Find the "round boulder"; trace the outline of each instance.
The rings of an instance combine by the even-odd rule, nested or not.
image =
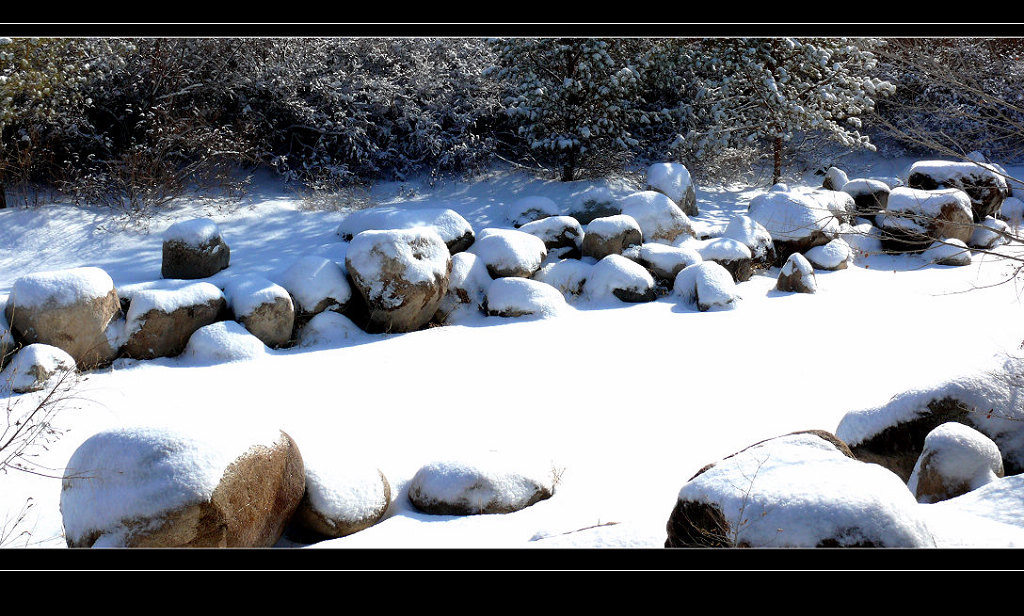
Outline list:
[[[745,215],[741,215],[731,219],[721,237],[734,240],[743,244],[749,249],[751,257],[751,269],[756,271],[766,270],[774,265],[776,258],[774,243],[770,233],[762,225]]]
[[[627,247],[639,245],[643,242],[643,234],[637,221],[630,216],[621,214],[611,216],[596,218],[587,225],[582,244],[582,252],[585,257],[589,257],[599,260],[610,254],[621,254]]]
[[[201,218],[174,223],[163,232],[162,277],[172,279],[194,279],[207,278],[228,267],[230,260],[230,249],[223,239],[218,226],[212,219]]]
[[[467,515],[509,513],[521,510],[553,495],[555,487],[555,475],[552,469],[533,463],[522,463],[491,452],[474,460],[443,460],[430,463],[420,468],[409,484],[408,495],[413,505],[422,512],[435,515]]]
[[[681,235],[695,236],[694,230],[688,217],[670,198],[661,193],[653,191],[641,191],[626,196],[620,203],[622,214],[631,217],[639,224],[644,241],[672,243]]]
[[[256,359],[265,355],[268,349],[261,340],[250,333],[240,324],[234,321],[221,321],[197,329],[189,339],[182,356],[202,364],[208,364]]]
[[[859,178],[850,180],[840,189],[852,197],[854,202],[854,208],[850,213],[854,216],[870,219],[886,209],[890,192],[890,187],[882,181],[870,179]]]
[[[837,167],[831,166],[826,172],[822,187],[825,189],[835,191],[841,191],[849,179],[846,173]]]
[[[757,196],[751,202],[748,209],[748,215],[767,230],[772,237],[776,251],[775,265],[782,265],[791,253],[798,252],[802,253],[816,246],[825,244],[837,237],[840,230],[840,223],[832,212],[812,196],[790,191],[777,185],[767,193]]]
[[[199,282],[172,289],[147,289],[134,292],[130,295],[124,334],[125,341],[121,348],[122,355],[136,359],[149,359],[175,356],[183,352],[190,338],[197,330],[220,320],[225,316],[226,302],[220,289],[208,282]]]
[[[385,514],[391,502],[391,487],[385,476],[377,469],[354,461],[322,459],[311,459],[306,455],[305,463],[305,493],[295,513],[294,520],[301,528],[316,535],[332,538],[347,536],[376,524]]]
[[[543,241],[534,235],[517,230],[489,228],[481,231],[476,242],[470,250],[483,262],[492,278],[511,277],[529,278],[538,270],[548,253]]]
[[[526,196],[509,203],[507,217],[514,227],[518,228],[530,223],[544,218],[558,216],[560,212],[559,207],[552,199],[541,196]]]
[[[567,216],[551,216],[522,225],[519,230],[535,236],[542,240],[548,251],[563,248],[570,248],[577,251],[581,248],[584,234],[582,226],[574,218]]]
[[[247,276],[227,282],[225,293],[230,307],[236,320],[268,347],[276,348],[286,345],[291,339],[295,323],[295,310],[291,296],[285,288],[259,276]]]
[[[26,393],[45,389],[55,380],[76,369],[74,359],[67,353],[59,348],[48,345],[36,343],[22,348],[13,357],[9,364],[0,373],[0,392],[7,388],[14,393]]]
[[[955,239],[934,242],[928,249],[921,253],[921,257],[928,261],[938,265],[953,266],[963,266],[970,265],[972,261],[972,255],[970,249],[962,241]]]
[[[1001,454],[996,444],[981,432],[958,422],[947,422],[937,427],[926,436],[923,450],[915,466],[908,483],[909,488],[920,503],[932,503],[956,497],[981,487],[1004,475]]]
[[[280,285],[294,298],[294,306],[297,320],[302,324],[313,316],[327,310],[343,312],[347,309],[352,298],[352,290],[343,270],[336,262],[320,256],[307,255],[298,259],[282,272],[279,278]]]
[[[696,305],[699,311],[703,312],[714,309],[732,309],[740,298],[736,291],[736,286],[731,274],[718,263],[709,261],[695,264],[681,270],[676,277],[673,287],[673,293],[681,298],[687,303]]]
[[[777,282],[776,289],[783,292],[810,293],[815,293],[817,289],[815,274],[812,266],[804,256],[798,253],[792,253],[782,268]]]
[[[713,261],[719,264],[727,270],[736,282],[748,281],[753,273],[751,250],[742,242],[728,238],[718,238],[710,241],[697,249],[703,261]]]
[[[970,199],[963,191],[956,189],[933,190],[929,191],[903,187],[891,190],[886,211],[876,217],[876,223],[883,232],[882,245],[886,250],[897,252],[923,251],[937,239],[958,239],[965,242],[970,241],[974,227],[972,223]]]
[[[647,190],[657,191],[667,196],[680,207],[687,216],[695,216],[699,213],[696,203],[695,190],[691,175],[685,166],[676,162],[656,163],[649,166],[646,171],[646,178]]]
[[[650,273],[641,265],[623,256],[613,254],[605,257],[593,266],[587,277],[583,290],[584,294],[591,300],[602,300],[614,297],[624,302],[633,303],[648,302],[656,299],[655,281]]]
[[[471,314],[482,312],[486,299],[486,293],[492,279],[483,262],[475,254],[464,252],[452,256],[452,268],[446,293],[440,303],[434,318],[437,322],[444,323],[458,319],[465,311]]]
[[[534,316],[541,317],[557,316],[567,308],[565,299],[559,290],[552,286],[536,280],[514,277],[506,277],[493,280],[487,290],[486,312],[489,316],[510,317]]]
[[[849,244],[845,240],[840,237],[835,239],[824,245],[815,247],[809,250],[805,253],[805,257],[815,268],[828,271],[834,271],[848,268],[849,263],[853,258],[852,250]]]
[[[1008,192],[1005,176],[997,171],[993,165],[982,162],[970,161],[955,162],[951,161],[931,160],[915,162],[908,171],[907,187],[929,191],[943,188],[962,190],[969,196],[973,220],[979,222],[990,216],[996,216],[1004,199]]]

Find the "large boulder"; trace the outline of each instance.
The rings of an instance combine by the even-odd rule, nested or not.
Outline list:
[[[962,190],[968,195],[974,221],[979,222],[988,216],[997,216],[1001,205],[1007,193],[1007,184],[1004,176],[994,169],[992,165],[981,162],[968,161],[958,162],[935,160],[915,162],[908,171],[907,187],[929,191],[942,188]]]
[[[168,227],[162,235],[163,245],[161,274],[164,279],[194,279],[207,278],[228,267],[230,262],[230,250],[223,238],[220,230],[215,222],[207,218],[200,218],[175,223]]]
[[[960,189],[947,189],[926,191],[913,188],[899,187],[891,191],[886,211],[876,217],[876,224],[883,231],[882,246],[887,250],[895,252],[923,251],[936,240],[947,239],[956,239],[966,242],[970,241],[974,226],[972,222],[970,198]]]
[[[25,346],[15,353],[11,361],[0,373],[0,394],[7,390],[16,393],[26,393],[43,390],[53,384],[57,383],[69,373],[73,373],[75,369],[75,361],[69,354],[59,348],[48,345],[36,343]]]
[[[680,207],[687,216],[695,216],[699,213],[696,203],[695,190],[692,178],[686,167],[679,163],[671,162],[669,163],[656,163],[649,166],[646,171],[646,182],[647,190],[657,191],[667,196]]]
[[[621,254],[627,247],[639,245],[643,242],[643,234],[637,221],[630,216],[620,214],[611,216],[596,218],[587,225],[582,244],[582,252],[585,257],[589,257],[599,260],[610,254]]]
[[[798,253],[793,253],[781,269],[776,286],[776,290],[784,292],[809,293],[815,293],[817,289],[815,274],[812,266],[804,256]]]
[[[841,188],[842,192],[849,194],[853,198],[854,207],[850,213],[854,216],[870,219],[886,209],[891,188],[883,181],[861,178],[850,180]]]
[[[542,240],[548,252],[561,248],[569,248],[578,253],[582,245],[584,233],[581,225],[574,218],[567,216],[551,216],[522,225],[519,230],[535,236]]]
[[[716,262],[701,262],[683,269],[677,274],[673,287],[673,293],[681,298],[684,302],[694,305],[702,312],[714,309],[733,309],[740,297],[736,291],[736,286],[731,274],[723,267]]]
[[[416,330],[427,324],[437,311],[441,301],[447,291],[452,267],[451,255],[438,233],[428,228],[405,230],[379,231],[364,231],[353,238],[346,256],[347,268],[368,309],[369,328],[377,331],[400,332]]]
[[[110,325],[120,315],[120,303],[112,279],[102,269],[91,267],[34,273],[18,278],[14,283],[5,308],[5,316],[17,341],[23,344],[42,343],[60,348],[72,356],[80,368],[84,369],[106,364],[114,358],[117,352],[116,341],[110,340],[107,334]]]
[[[731,219],[721,237],[738,241],[743,244],[749,249],[751,256],[751,268],[755,271],[763,271],[773,266],[776,260],[776,254],[773,240],[766,228],[746,215],[740,215]]]
[[[130,295],[121,354],[136,359],[147,359],[176,356],[183,352],[190,338],[198,329],[224,319],[227,305],[223,294],[219,288],[207,282],[200,282],[173,289],[149,289],[137,291]]]
[[[341,313],[348,309],[352,298],[352,289],[341,266],[329,259],[314,255],[306,255],[296,260],[279,275],[278,282],[294,299],[294,307],[298,323],[305,323],[309,318],[326,310],[330,310]]]
[[[351,213],[342,221],[337,230],[337,234],[345,241],[349,241],[358,234],[370,230],[405,230],[422,227],[429,227],[438,233],[452,254],[465,250],[473,244],[475,236],[472,228],[466,219],[451,209],[439,208],[431,208],[413,209],[406,206],[382,206]]]
[[[434,318],[441,323],[456,321],[464,314],[474,314],[482,312],[486,301],[487,290],[492,280],[483,261],[474,253],[464,252],[452,256],[452,267],[447,290],[439,305]]]
[[[624,302],[635,303],[652,301],[656,299],[655,282],[651,274],[642,266],[620,255],[611,254],[605,257],[595,264],[588,275],[582,292],[591,300],[604,300],[614,297]]]
[[[840,223],[833,213],[812,196],[791,191],[777,185],[767,193],[754,197],[748,208],[749,217],[764,227],[772,237],[776,253],[775,265],[781,266],[792,253],[797,252],[803,253],[815,246],[826,244],[839,235]]]
[[[931,547],[935,544],[926,524],[917,512],[917,503],[899,478],[885,469],[855,460],[842,442],[827,432],[812,431],[791,434],[763,441],[702,469],[682,487],[667,525],[666,547]]]
[[[139,427],[108,430],[91,436],[73,454],[64,473],[60,504],[68,547],[270,547],[277,542],[304,494],[305,473],[298,447],[286,433],[271,430],[257,434],[244,430],[204,431],[202,436],[183,434],[164,429]]]
[[[225,294],[235,319],[268,347],[276,348],[286,345],[291,339],[295,323],[295,308],[290,294],[285,288],[259,276],[245,276],[229,281],[225,287]]]
[[[493,280],[487,289],[486,311],[489,316],[510,317],[519,317],[530,316],[544,318],[558,315],[568,308],[565,299],[560,291],[552,286],[536,280],[514,277],[506,277]]]
[[[751,250],[742,242],[727,238],[718,238],[710,241],[697,249],[703,261],[713,261],[724,267],[732,276],[735,282],[740,282],[749,280],[753,273]]]
[[[556,481],[553,469],[532,461],[511,459],[498,453],[489,453],[473,459],[446,459],[429,463],[419,469],[409,484],[408,495],[412,504],[423,513],[438,515],[467,515],[509,513],[521,510],[553,495]]]
[[[671,243],[681,236],[695,236],[692,225],[688,217],[672,200],[662,193],[651,191],[641,191],[629,195],[620,201],[621,213],[632,218],[638,223],[645,241]]]
[[[848,268],[849,263],[853,260],[853,253],[850,246],[841,236],[826,244],[812,248],[805,253],[805,257],[815,268],[828,271],[834,271]]]
[[[347,536],[376,524],[385,514],[391,502],[392,492],[389,482],[379,469],[354,460],[336,459],[329,456],[316,456],[311,459],[308,452],[304,459],[305,471],[305,492],[292,521],[314,536],[334,538]]]
[[[507,212],[507,218],[514,227],[519,228],[527,224],[544,218],[557,216],[561,213],[558,206],[551,198],[540,196],[528,196],[517,199],[509,204]]]
[[[543,241],[537,237],[523,231],[493,228],[488,228],[481,231],[477,240],[470,250],[483,262],[492,278],[511,277],[529,278],[538,270],[548,253]]]
[[[991,439],[974,429],[957,422],[948,422],[937,427],[926,435],[923,450],[908,481],[908,487],[920,503],[932,503],[956,497],[983,486],[1003,476],[1003,465],[998,447]]]

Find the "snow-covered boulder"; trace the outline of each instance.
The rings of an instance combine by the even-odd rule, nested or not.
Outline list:
[[[831,213],[841,224],[850,222],[856,213],[857,206],[853,197],[846,192],[821,189],[817,189],[807,194]]]
[[[918,505],[902,481],[888,470],[853,459],[843,444],[829,433],[804,431],[763,441],[702,469],[682,487],[667,526],[667,547],[934,547],[934,542],[924,521],[918,513]]]
[[[1010,357],[994,366],[941,382],[926,385],[894,396],[881,405],[850,411],[843,417],[836,431],[837,436],[847,442],[858,459],[884,465],[907,481],[922,451],[926,435],[939,425],[952,421],[963,423],[981,432],[996,443],[1001,452],[1006,474],[1024,473],[1024,358]]]
[[[776,190],[774,186],[768,193],[757,196],[751,202],[748,208],[748,215],[767,230],[772,237],[776,251],[776,265],[781,265],[794,252],[804,252],[815,246],[826,244],[839,235],[840,224],[833,213],[811,196],[786,190]]]
[[[109,275],[101,269],[92,266],[72,269],[34,273],[19,278],[14,282],[5,309],[5,316],[17,340],[23,344],[42,343],[60,348],[71,355],[82,369],[104,364],[112,360],[117,352],[116,344],[107,338],[108,328],[120,313],[120,305],[117,292]]]
[[[470,251],[478,256],[493,278],[510,277],[519,277],[528,278],[534,274],[547,256],[547,250],[543,241],[539,238],[524,231],[492,228],[482,230],[476,242]]]
[[[131,427],[98,432],[86,440],[72,455],[64,473],[60,505],[68,547],[269,547],[278,541],[304,493],[305,474],[299,449],[287,434],[274,430],[256,432],[245,429],[197,434],[185,434],[154,427]]]
[[[607,187],[590,185],[583,190],[573,194],[569,198],[566,213],[578,221],[582,225],[587,225],[597,218],[619,215],[621,211],[617,204],[617,198],[615,193]]]
[[[740,298],[736,291],[735,283],[731,275],[724,267],[714,262],[702,262],[685,268],[679,272],[675,279],[672,292],[687,303],[694,304],[702,312],[714,309],[732,309]]]
[[[409,484],[408,496],[414,506],[425,513],[437,515],[464,515],[509,513],[521,510],[553,495],[555,487],[555,475],[552,468],[533,461],[506,457],[498,453],[487,453],[472,459],[449,459],[432,462],[419,469]]]
[[[783,292],[812,293],[818,291],[813,266],[804,256],[798,253],[793,253],[782,267],[776,285],[776,289]]]
[[[596,218],[587,225],[582,244],[582,252],[584,256],[599,260],[610,254],[621,254],[628,246],[640,245],[643,241],[643,234],[637,221],[630,216],[620,214],[612,216]]]
[[[742,242],[728,238],[718,238],[710,241],[697,249],[703,261],[713,261],[724,267],[730,274],[736,282],[748,281],[753,274],[752,261],[752,254],[749,248]]]
[[[69,354],[59,348],[44,344],[36,343],[24,347],[15,353],[11,361],[0,373],[0,394],[7,390],[14,393],[25,393],[42,390],[60,379],[67,373],[75,371],[75,361]]]
[[[148,359],[176,356],[184,350],[190,338],[198,329],[226,318],[226,303],[224,295],[218,287],[207,282],[198,282],[173,289],[149,289],[137,291],[131,294],[124,332],[124,342],[121,346],[121,354],[136,359]]]
[[[764,270],[773,266],[776,259],[775,248],[771,235],[766,228],[746,215],[740,215],[730,220],[721,237],[738,241],[746,246],[751,254],[751,266],[753,270]]]
[[[350,460],[322,454],[311,455],[306,450],[303,461],[305,468],[305,493],[294,515],[294,522],[308,532],[324,537],[335,538],[349,535],[374,525],[383,517],[391,502],[392,492],[389,482],[380,470],[357,460]]]
[[[353,237],[346,258],[347,269],[368,310],[369,328],[386,332],[406,332],[421,328],[434,316],[447,290],[452,266],[451,256],[440,236],[430,228],[407,229],[409,230],[365,231]]]
[[[834,191],[841,191],[845,185],[849,180],[848,176],[845,171],[833,166],[832,166],[827,169],[823,183],[821,188]]]
[[[883,232],[882,245],[887,250],[898,252],[925,250],[936,239],[957,239],[969,243],[973,229],[970,200],[965,192],[957,189],[947,189],[926,191],[913,188],[899,187],[891,191],[886,211],[876,217],[876,224]]]
[[[657,243],[648,243],[640,246],[637,255],[639,263],[649,270],[655,278],[664,282],[672,283],[680,270],[702,261],[702,257],[698,251],[688,246],[673,246]]]
[[[656,297],[655,282],[652,276],[643,266],[620,255],[611,254],[605,257],[592,267],[587,277],[583,290],[584,295],[591,300],[605,300],[614,297],[622,301],[633,303],[653,301]]]
[[[294,299],[294,305],[297,319],[302,322],[326,310],[343,312],[347,309],[352,298],[352,290],[343,270],[336,262],[320,256],[306,255],[296,260],[278,276],[278,282]]]
[[[849,180],[840,190],[848,194],[853,198],[854,204],[851,214],[858,217],[869,218],[886,209],[890,192],[890,187],[882,181],[863,178]]]
[[[447,290],[439,305],[434,318],[442,324],[459,318],[465,313],[478,313],[482,311],[485,303],[487,290],[492,280],[483,261],[475,254],[468,252],[463,252],[452,256],[452,267]]]
[[[1012,231],[1007,223],[1001,220],[991,217],[987,217],[975,227],[968,242],[968,246],[985,250],[990,250],[996,247],[1009,243],[1009,239],[1005,234],[1012,234]]]
[[[972,257],[971,252],[967,245],[961,241],[956,239],[947,239],[949,240],[937,241],[920,254],[922,258],[937,265],[956,266],[963,266],[970,265],[972,261]]]
[[[620,201],[621,213],[632,218],[638,223],[642,233],[644,241],[672,243],[677,238],[682,235],[694,236],[693,228],[687,215],[668,197],[660,192],[652,191],[643,191],[630,194]]]
[[[574,259],[565,259],[547,263],[533,275],[533,279],[552,286],[561,292],[567,299],[579,296],[583,291],[585,283],[593,267],[592,263]]]
[[[250,333],[240,324],[234,321],[221,321],[197,329],[189,339],[181,357],[200,364],[228,362],[254,359],[265,355],[268,349],[261,340]]]
[[[439,208],[414,209],[402,206],[382,206],[350,213],[339,226],[336,233],[345,241],[349,241],[360,233],[370,230],[405,230],[427,226],[437,232],[452,254],[466,250],[474,241],[475,236],[471,226],[466,219],[451,209]]]
[[[853,254],[850,246],[843,238],[839,237],[822,246],[817,246],[807,251],[804,255],[811,265],[818,269],[830,271],[845,269],[848,267],[849,262],[853,260]]]
[[[316,346],[325,347],[346,346],[369,336],[364,332],[349,318],[341,314],[331,311],[325,311],[315,316],[303,326],[298,335],[298,346],[303,347],[311,347]]]
[[[577,251],[581,248],[584,234],[582,226],[574,218],[567,216],[551,216],[522,225],[519,230],[540,238],[549,252],[561,248],[570,248]]]
[[[225,294],[235,319],[266,345],[273,348],[284,346],[291,340],[295,322],[295,310],[293,301],[288,291],[283,287],[259,276],[250,275],[237,278],[228,282],[225,287]]]
[[[935,160],[915,162],[908,171],[907,187],[929,191],[941,188],[960,189],[968,195],[974,221],[979,222],[988,216],[996,216],[1006,194],[1007,185],[1004,177],[987,164],[967,161],[958,162]]]
[[[207,278],[228,267],[230,262],[230,249],[223,239],[220,229],[213,220],[206,218],[199,218],[171,224],[162,234],[162,277],[169,279],[194,279]]]
[[[1001,206],[999,217],[1009,223],[1012,228],[1020,227],[1024,221],[1024,202],[1016,196],[1005,198]],[[1024,195],[1024,191],[1018,187],[1018,194]]]
[[[568,306],[561,292],[552,286],[536,280],[516,277],[506,277],[493,280],[487,289],[486,311],[489,316],[512,317],[533,316],[545,318],[558,315]]]
[[[656,191],[668,196],[687,216],[696,216],[699,212],[696,204],[695,189],[690,173],[684,165],[675,162],[651,164],[646,171],[646,182],[647,190]]]
[[[907,486],[920,503],[931,503],[956,497],[981,487],[1003,476],[1002,459],[997,445],[983,434],[961,423],[949,422],[937,427],[926,436],[922,453],[915,466]]]
[[[515,200],[508,205],[507,218],[514,227],[518,228],[535,221],[545,218],[558,216],[561,212],[557,204],[551,198],[540,196],[527,196]]]
[[[883,250],[882,239],[886,234],[869,222],[862,222],[854,225],[842,225],[840,232],[840,236],[850,247],[855,257],[881,254]]]

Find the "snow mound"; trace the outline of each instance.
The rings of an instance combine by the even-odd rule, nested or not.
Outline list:
[[[561,292],[553,286],[535,280],[515,277],[493,279],[487,290],[487,310],[489,315],[507,317],[534,316],[543,318],[556,316],[567,308],[567,304]]]
[[[488,228],[481,231],[476,241],[469,251],[476,255],[483,261],[490,275],[494,278],[513,276],[528,278],[536,272],[547,255],[547,250],[542,240],[535,236],[521,231],[495,228]]]
[[[881,241],[882,235],[882,231],[867,221],[854,225],[843,225],[840,232],[840,237],[848,244],[855,255],[866,256],[879,254],[883,251]]]
[[[593,302],[615,298],[628,302],[652,301],[655,297],[655,282],[652,276],[643,266],[620,255],[611,254],[605,257],[592,267],[584,285],[584,295]]]
[[[771,263],[774,259],[774,249],[772,237],[765,227],[746,215],[740,215],[730,220],[721,237],[738,241],[746,246],[750,250],[751,258],[761,263]]]
[[[70,269],[32,273],[19,278],[14,282],[7,302],[16,308],[60,307],[72,305],[104,297],[114,290],[114,284],[111,278],[104,270],[94,267],[82,267]]]
[[[684,165],[674,162],[656,163],[649,166],[646,171],[646,183],[652,189],[664,194],[677,204],[681,203],[686,195],[687,190],[693,186],[691,175]]]
[[[344,240],[348,241],[363,232],[373,230],[405,230],[420,227],[430,228],[437,232],[451,252],[458,252],[468,247],[473,242],[473,229],[466,219],[451,209],[439,208],[413,209],[401,206],[384,206],[372,208],[351,213],[342,221],[337,230],[337,234]]]
[[[351,345],[372,337],[363,331],[349,318],[341,314],[331,311],[326,311],[316,315],[300,330],[298,344],[302,347],[323,347],[330,348]]]
[[[64,474],[64,488],[61,493],[60,506],[67,538],[78,544],[88,532],[102,531],[115,536],[122,535],[134,520],[152,519],[180,508],[209,500],[229,465],[254,446],[273,447],[284,436],[279,431],[239,429],[188,435],[158,427],[128,427],[99,432],[86,440],[71,456]]]
[[[842,186],[841,191],[853,197],[878,193],[886,193],[890,192],[890,188],[888,184],[879,180],[863,178],[858,178],[850,180]]]
[[[740,298],[736,291],[736,286],[731,274],[724,267],[717,263],[709,261],[705,261],[683,269],[677,275],[674,282],[673,293],[688,303],[697,305],[698,309],[703,312],[714,309],[733,309]]]
[[[273,303],[279,299],[286,299],[291,303],[291,297],[285,288],[263,277],[254,275],[235,277],[225,283],[225,296],[236,318],[241,318],[251,315],[260,306]]]
[[[565,259],[555,262],[546,264],[534,274],[533,279],[552,286],[561,292],[567,299],[580,295],[583,291],[585,283],[593,268],[593,264],[574,259]]]
[[[962,513],[1013,526],[1024,528],[1024,475],[1015,475],[996,479],[977,489],[952,499],[929,505],[927,509],[946,513]]]
[[[558,216],[561,212],[557,204],[551,198],[540,196],[526,196],[518,199],[510,203],[507,210],[507,216],[512,225],[517,228],[529,223],[548,217]]]
[[[0,374],[0,393],[7,391],[18,393],[25,393],[44,389],[68,372],[74,372],[76,365],[74,358],[63,350],[46,344],[35,343],[26,346],[19,350]]]
[[[954,489],[963,486],[965,492],[979,488],[997,479],[1003,474],[1001,454],[996,444],[982,433],[958,422],[947,422],[929,432],[924,441],[924,449],[916,464],[907,486],[922,504],[942,500],[934,492],[936,479],[942,482],[944,488]]]
[[[221,237],[220,229],[214,221],[208,218],[199,218],[183,221],[172,224],[162,233],[162,241],[167,242],[175,242],[194,247],[203,246]]]
[[[984,249],[991,249],[1001,245],[1007,244],[1010,240],[1003,234],[1010,234],[1012,231],[1007,223],[1001,220],[991,217],[987,217],[975,227],[968,244],[972,247]]]
[[[687,267],[702,262],[702,257],[698,251],[688,246],[671,246],[655,243],[640,245],[637,255],[639,262],[656,276],[665,280],[674,280],[679,271]]]
[[[1006,198],[1003,202],[1000,208],[1000,215],[1014,228],[1020,227],[1024,219],[1024,202],[1015,196]]]
[[[330,536],[343,536],[362,529],[373,524],[383,515],[391,501],[391,486],[379,469],[358,459],[329,454],[312,449],[303,452],[306,491],[304,501],[300,508],[308,508],[316,519],[316,524]]]
[[[818,246],[809,249],[804,255],[809,262],[816,268],[826,270],[835,270],[845,268],[853,256],[850,245],[843,238],[837,238],[824,245]]]
[[[839,221],[828,209],[811,196],[786,190],[776,190],[777,184],[770,192],[757,196],[749,204],[748,215],[767,230],[774,241],[798,241],[820,233],[829,237],[833,237],[839,232]]]
[[[227,362],[252,359],[264,356],[268,351],[264,343],[250,333],[240,324],[234,321],[222,321],[201,328],[195,331],[190,338],[182,357],[198,364]]]
[[[489,452],[473,458],[441,460],[429,463],[418,470],[409,485],[408,492],[411,502],[422,511],[435,514],[464,515],[487,513],[508,513],[522,509],[551,496],[554,491],[554,475],[551,465],[530,459],[510,456],[495,452]]]
[[[742,242],[728,238],[717,238],[698,248],[697,251],[704,261],[732,261],[752,258],[751,250]]]
[[[670,243],[682,234],[693,235],[693,230],[689,219],[683,211],[667,196],[659,192],[651,191],[640,191],[627,196],[620,202],[622,214],[633,218],[640,227],[645,241],[654,242],[661,241]]]
[[[847,173],[837,167],[831,166],[826,170],[823,186],[834,191],[841,191],[843,187],[849,180]]]
[[[972,256],[971,252],[965,243],[957,239],[950,239],[940,242],[934,242],[931,246],[921,253],[921,257],[926,260],[939,265],[958,266],[970,265],[972,261]]]
[[[822,189],[818,189],[808,193],[810,197],[814,199],[840,221],[848,220],[856,208],[856,203],[853,195],[847,192]]]
[[[452,255],[452,269],[449,279],[448,289],[438,308],[437,314],[444,317],[441,321],[447,321],[458,312],[465,309],[472,313],[480,311],[485,302],[487,290],[492,281],[485,265],[475,253],[463,252]]]
[[[760,443],[719,462],[684,485],[678,496],[679,502],[711,505],[718,509],[726,525],[725,542],[729,545],[746,545],[754,547],[799,547],[871,545],[889,547],[934,547],[933,540],[917,511],[917,504],[901,480],[893,473],[879,466],[851,459],[826,440],[813,434],[792,434]]]
[[[581,248],[584,233],[582,227],[577,220],[569,216],[551,216],[522,225],[519,230],[535,236],[542,240],[547,248],[568,247]]]
[[[352,297],[351,287],[341,267],[333,261],[316,255],[306,255],[298,259],[282,272],[277,279],[280,285],[290,293],[294,299],[298,310],[304,313],[318,313],[330,308],[345,306]]]

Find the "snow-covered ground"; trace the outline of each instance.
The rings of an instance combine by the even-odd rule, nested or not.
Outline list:
[[[702,466],[766,438],[805,428],[834,431],[845,412],[884,402],[897,393],[983,367],[1024,340],[1020,284],[1010,281],[1014,262],[977,254],[969,267],[939,267],[914,256],[858,258],[847,270],[817,273],[818,294],[785,294],[774,291],[778,268],[737,285],[742,299],[734,310],[702,313],[673,295],[645,304],[577,302],[557,317],[539,320],[480,317],[459,325],[394,335],[359,334],[329,344],[302,346],[232,363],[198,362],[187,357],[146,361],[120,360],[111,368],[86,374],[57,424],[68,431],[35,461],[58,477],[76,448],[97,431],[121,425],[153,425],[203,433],[266,425],[287,431],[302,450],[321,458],[334,452],[379,467],[392,485],[395,501],[384,520],[372,528],[316,547],[661,547],[666,523],[682,485]],[[255,273],[273,280],[298,258],[311,253],[338,259],[341,243],[335,232],[345,212],[305,209],[300,199],[268,183],[241,204],[180,204],[150,221],[148,231],[121,226],[107,209],[54,206],[0,211],[0,300],[19,276],[37,271],[90,265],[104,269],[118,286],[160,279],[161,232],[173,221],[204,216],[216,221],[231,249],[231,266],[221,277]],[[549,465],[562,474],[553,497],[513,514],[452,517],[417,513],[403,490],[421,466],[437,460],[493,452]],[[440,186],[384,184],[372,189],[376,204],[452,209],[466,218],[477,232],[488,227],[511,227],[506,206],[518,198],[538,194],[563,204],[594,183],[542,181],[512,172],[496,172],[472,182],[449,182]],[[37,505],[29,511],[30,545],[63,547],[59,479],[14,471],[0,477],[0,524],[17,514],[29,496]],[[933,532],[941,545],[1024,545],[1024,529],[987,520],[972,526],[935,508]],[[698,187],[695,226],[723,227],[765,189],[735,186]],[[864,159],[864,169],[849,168],[850,176],[896,176],[910,162]],[[619,179],[605,184],[618,196],[639,188]],[[1024,246],[1003,246],[997,250],[1024,256]],[[821,176],[808,175],[806,185],[820,186]]]

